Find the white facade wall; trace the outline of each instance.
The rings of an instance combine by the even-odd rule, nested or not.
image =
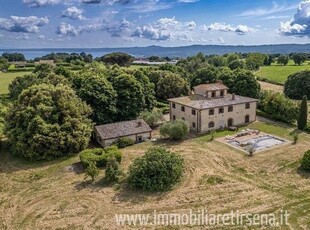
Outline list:
[[[232,112],[228,112],[228,106],[222,107],[223,109],[224,107],[224,113],[220,114],[219,113],[219,108],[214,108],[214,115],[209,115],[209,110],[211,109],[203,110],[201,112],[201,132],[206,132],[211,130],[215,130],[228,127],[228,119],[233,119],[233,126],[239,126],[245,124],[245,118],[248,114],[249,116],[249,122],[254,122],[256,119],[256,110],[257,104],[256,102],[252,102],[249,109],[245,109],[245,103],[243,104],[233,105],[233,110]],[[213,128],[209,128],[209,124],[212,120],[213,121],[215,125]]]
[[[245,124],[245,117],[249,114],[249,123],[256,121],[256,116],[257,102],[250,102],[250,108],[246,110],[246,103],[233,105],[233,112],[228,112],[228,106],[214,108],[214,115],[209,115],[209,109],[200,110],[196,110],[196,115],[192,115],[192,108],[184,106],[185,110],[183,113],[182,109],[182,105],[176,103],[170,102],[170,116],[171,120],[176,119],[182,119],[188,122],[191,130],[198,132],[207,132],[211,130],[215,130],[228,127],[228,119],[233,119],[233,126],[239,126]],[[209,129],[209,124],[212,120],[215,126]],[[219,114],[219,108],[224,108],[224,113]],[[173,103],[176,106],[173,109]],[[195,123],[195,127],[193,127],[193,123]]]

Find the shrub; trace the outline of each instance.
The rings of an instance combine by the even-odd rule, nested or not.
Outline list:
[[[156,124],[157,123],[161,120],[163,115],[161,111],[155,110],[153,111],[145,111],[140,114],[140,118],[144,120],[149,126],[154,127]]]
[[[107,161],[107,166],[105,172],[105,179],[109,182],[118,182],[120,179],[121,174],[122,176],[122,171],[120,170],[120,166],[118,161],[117,161],[115,157],[109,157]]]
[[[124,137],[120,138],[112,143],[114,145],[121,149],[121,148],[125,148],[129,146],[131,146],[135,144],[135,141],[127,137]]]
[[[141,189],[147,191],[164,191],[170,189],[174,185],[179,182],[182,176],[184,167],[184,163],[182,158],[178,155],[167,150],[159,147],[155,147],[148,150],[144,156],[139,158],[135,159],[133,163],[129,169],[129,174],[128,181],[130,185],[137,189]]]
[[[86,180],[89,176],[91,178],[91,182],[94,182],[95,178],[99,175],[99,170],[96,165],[95,162],[90,162],[90,163],[87,167],[85,173],[85,178]]]
[[[301,162],[301,169],[308,171],[310,171],[310,150],[308,150],[304,155]]]
[[[295,132],[291,134],[293,137],[293,144],[297,144],[298,140],[299,140],[299,137],[298,133]]]
[[[175,120],[177,121],[172,121],[164,123],[160,128],[160,135],[164,137],[168,137],[173,140],[180,140],[185,139],[189,132],[189,128],[188,123],[182,120]]]
[[[94,149],[89,149],[85,150],[80,153],[80,160],[83,165],[83,166],[87,168],[92,162],[94,162],[96,166],[103,167],[107,165],[107,162],[109,158],[114,157],[120,163],[122,159],[122,154],[115,145],[104,149],[100,148]]]

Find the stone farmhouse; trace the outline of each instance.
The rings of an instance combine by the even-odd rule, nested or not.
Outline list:
[[[216,83],[212,84],[204,84],[194,87],[193,95],[177,98],[169,99],[170,105],[170,120],[182,119],[188,122],[191,130],[201,133],[208,132],[208,131],[238,126],[256,121],[256,109],[258,100],[252,98],[240,96],[233,94],[228,94],[228,88],[221,83]]]
[[[111,145],[112,143],[120,138],[125,137],[132,139],[134,142],[138,143],[151,139],[152,135],[152,130],[146,123],[143,119],[138,119],[136,120],[126,121],[122,122],[118,122],[104,125],[96,126],[95,126],[93,136],[96,140],[102,147],[106,147]]]

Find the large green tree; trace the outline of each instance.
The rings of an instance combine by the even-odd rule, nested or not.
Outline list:
[[[299,112],[298,123],[298,129],[303,130],[304,130],[307,124],[308,114],[308,113],[307,96],[304,96],[301,103]]]
[[[218,79],[222,81],[224,85],[226,85],[229,89],[233,89],[235,80],[236,80],[236,76],[233,71],[226,67],[222,68],[221,68],[218,73]]]
[[[237,70],[236,72],[235,70],[236,77],[235,79],[233,89],[232,87],[231,91],[239,95],[244,96],[255,98],[257,98],[259,97],[259,93],[261,88],[253,73],[249,71],[241,70]]]
[[[289,57],[285,55],[280,55],[277,60],[277,63],[283,65],[287,65],[289,61]]]
[[[258,70],[259,68],[259,67],[263,66],[265,58],[266,58],[266,55],[259,53],[252,53],[248,54],[248,55],[246,59],[246,65],[249,70]]]
[[[87,118],[91,114],[91,109],[77,97],[75,93],[69,86],[60,84],[56,86],[49,84],[42,84],[38,85],[34,85],[23,91],[18,98],[18,99],[10,109],[5,120],[5,133],[9,140],[13,154],[32,160],[49,160],[64,156],[68,156],[79,152],[87,147],[90,138],[92,127],[91,121]]]
[[[293,60],[296,65],[301,65],[302,63],[306,61],[306,56],[304,54],[296,53],[298,54],[293,54],[292,57]]]
[[[228,67],[232,70],[240,69],[244,69],[245,68],[245,64],[243,60],[237,60],[230,62],[228,65]]]
[[[103,124],[110,123],[114,121],[114,117],[117,111],[116,104],[117,94],[112,85],[105,77],[96,75],[92,75],[92,73],[84,75],[84,77],[81,86],[77,91],[78,95],[82,98],[82,100],[86,101],[88,105],[90,105],[93,110],[92,118],[95,123],[99,124]]]
[[[145,100],[143,93],[143,88],[140,82],[136,80],[134,76],[127,74],[123,74],[117,77],[112,80],[112,84],[117,93],[117,111],[116,120],[122,121],[123,120],[129,120],[137,118],[140,113],[144,110]]]
[[[138,70],[139,71],[134,71],[133,76],[137,79],[135,80],[139,81],[142,86],[143,93],[144,97],[144,101],[145,103],[143,106],[143,108],[149,111],[150,111],[155,107],[156,103],[155,90],[155,86],[149,79],[142,71]]]
[[[16,100],[22,91],[27,88],[39,82],[41,81],[39,80],[35,74],[26,74],[28,75],[20,76],[16,77],[9,85],[9,95],[12,99]]]
[[[126,53],[118,52],[114,53],[107,54],[102,57],[101,56],[101,61],[107,64],[113,65],[116,64],[120,66],[127,66],[131,64],[133,62],[134,58],[130,55]]]
[[[228,54],[227,58],[227,62],[228,64],[234,61],[240,60],[239,59],[239,55],[235,53],[230,53],[232,54]]]
[[[156,94],[158,98],[165,100],[169,98],[173,98],[188,95],[190,91],[190,88],[186,80],[183,79],[180,75],[172,73],[168,74],[164,76],[158,81]]]
[[[16,100],[22,91],[28,88],[33,85],[38,84],[45,83],[55,85],[60,84],[71,85],[70,81],[63,76],[62,75],[58,75],[52,72],[42,78],[35,74],[30,74],[16,77],[10,84],[9,87],[9,95],[11,99]],[[41,77],[44,75],[40,75]]]
[[[306,98],[310,98],[310,71],[303,71],[301,72],[295,73],[289,76],[286,82],[285,81],[284,91],[285,95],[292,99],[301,100],[305,94],[308,97]]]
[[[192,86],[196,86],[201,84],[212,83],[216,82],[217,78],[218,70],[213,66],[210,66],[203,68],[196,71],[192,80]]]

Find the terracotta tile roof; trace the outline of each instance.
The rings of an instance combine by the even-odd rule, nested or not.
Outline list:
[[[227,96],[220,98],[210,98],[208,99],[202,96],[198,95],[193,95],[191,96],[168,99],[168,101],[172,102],[186,106],[197,109],[206,109],[219,107],[233,105],[247,103],[252,102],[256,102],[259,100],[251,98],[235,95],[235,99],[233,100],[232,101],[232,96],[233,95],[229,94]]]
[[[210,91],[225,90],[229,88],[227,87],[223,84],[219,83],[214,83],[212,84],[202,84],[195,87],[194,88],[195,92],[197,90],[202,91],[202,90],[206,91]]]
[[[107,139],[111,139],[121,137],[138,134],[142,133],[151,132],[152,130],[146,123],[143,119],[136,119],[138,120],[127,121],[108,124],[99,126],[95,126],[95,129],[103,140]]]

